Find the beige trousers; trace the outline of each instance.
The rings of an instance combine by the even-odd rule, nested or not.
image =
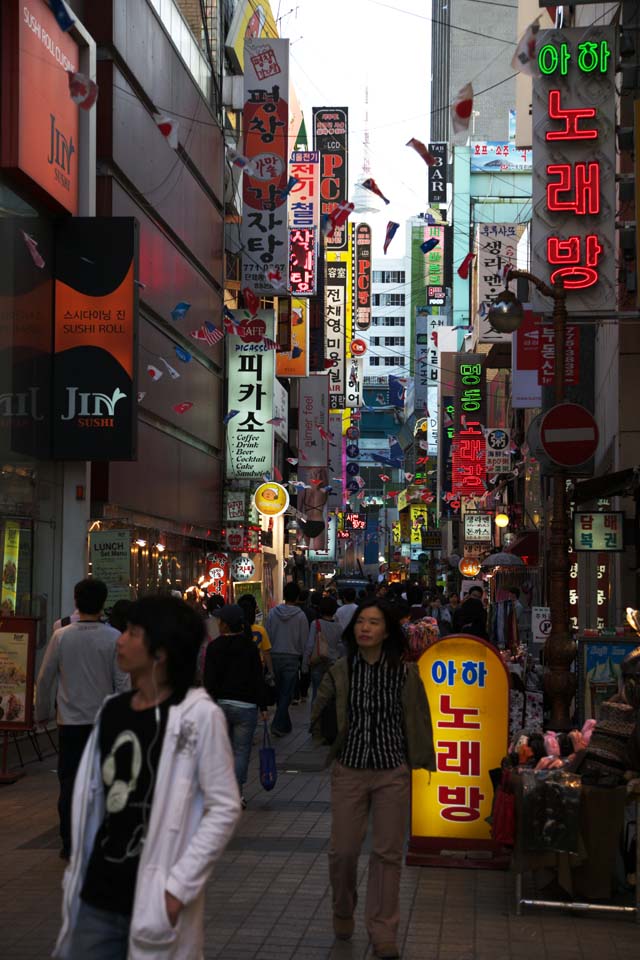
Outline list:
[[[357,868],[360,851],[367,833],[370,810],[372,815],[372,849],[370,854],[365,912],[365,922],[372,944],[396,942],[399,923],[399,887],[410,796],[410,771],[406,765],[387,770],[351,769],[336,761],[333,766],[331,784],[332,825],[329,856],[329,870],[333,896],[333,909],[336,916],[346,918],[352,917],[357,901]]]

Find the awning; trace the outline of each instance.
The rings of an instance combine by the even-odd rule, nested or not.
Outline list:
[[[527,566],[537,566],[539,563],[539,532],[536,530],[528,530],[519,535],[518,539],[508,547],[505,547],[505,552],[512,553],[522,558]]]

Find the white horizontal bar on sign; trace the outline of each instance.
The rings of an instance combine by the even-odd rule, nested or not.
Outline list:
[[[582,442],[590,440],[595,440],[595,430],[591,427],[583,428],[566,428],[544,429],[544,439],[546,443],[577,442]]]

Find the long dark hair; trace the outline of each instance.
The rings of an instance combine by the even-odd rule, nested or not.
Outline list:
[[[366,609],[378,608],[384,617],[387,636],[383,642],[383,651],[389,663],[394,667],[398,667],[402,660],[402,656],[406,646],[406,639],[399,621],[398,612],[393,606],[383,599],[371,598],[360,603],[343,633],[342,639],[347,651],[348,658],[351,663],[357,652],[358,647],[355,637],[354,626],[361,612]]]

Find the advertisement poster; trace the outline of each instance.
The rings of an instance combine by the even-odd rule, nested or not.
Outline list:
[[[15,615],[17,598],[17,590],[18,568],[20,536],[20,526],[18,522],[7,521],[5,525],[2,558],[2,579],[0,597],[0,616],[5,617]]]
[[[109,609],[118,599],[130,600],[130,554],[131,534],[128,529],[116,529],[114,530],[98,530],[90,532],[89,541],[89,557],[92,575],[96,579],[101,580],[108,586],[108,594],[106,605]]]
[[[243,581],[233,583],[233,602],[237,604],[240,597],[246,595],[250,595],[254,597],[257,605],[256,616],[257,623],[262,623],[266,615],[264,608],[262,585],[262,581]]]
[[[616,640],[612,641],[601,639],[580,639],[581,652],[580,661],[582,669],[582,720],[593,718],[598,719],[600,704],[618,693],[621,679],[621,662],[637,645],[637,640],[628,642]]]
[[[29,729],[32,723],[35,641],[36,620],[10,618],[0,620],[0,729]]]

